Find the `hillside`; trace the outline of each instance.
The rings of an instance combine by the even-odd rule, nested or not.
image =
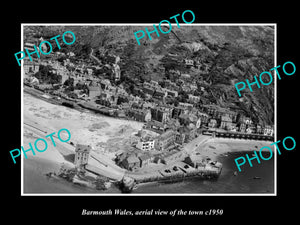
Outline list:
[[[258,75],[262,72],[274,67],[274,28],[267,26],[182,26],[178,28],[174,25],[170,34],[161,34],[159,38],[153,33],[151,42],[147,37],[141,40],[141,45],[137,44],[133,33],[145,28],[141,26],[38,26],[25,27],[25,36],[32,35],[36,37],[42,36],[46,39],[69,30],[74,32],[76,36],[76,41],[73,45],[61,47],[63,51],[73,51],[77,56],[88,59],[91,49],[95,50],[94,55],[101,57],[105,51],[111,54],[120,56],[121,60],[120,67],[123,80],[131,81],[155,79],[161,82],[165,79],[170,79],[177,83],[179,77],[175,75],[170,71],[178,71],[182,74],[186,73],[191,75],[190,82],[196,83],[199,89],[204,86],[206,92],[196,91],[201,97],[202,104],[215,103],[225,107],[243,111],[256,122],[260,121],[264,124],[273,124],[274,118],[274,85],[264,86],[260,89],[254,88],[254,92],[246,91],[243,98],[239,98],[233,83],[247,79],[252,80],[253,75]],[[192,59],[200,65],[189,68],[185,66],[183,59]],[[154,29],[149,25],[148,30]]]

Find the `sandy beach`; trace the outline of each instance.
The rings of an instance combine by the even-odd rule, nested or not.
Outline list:
[[[29,148],[29,142],[33,145],[36,139],[42,138],[48,141],[48,149],[43,152],[39,152],[35,151],[36,155],[34,157],[31,152],[27,152],[28,159],[23,158],[24,178],[24,190],[30,191],[31,182],[27,182],[32,178],[40,181],[40,175],[49,172],[53,172],[57,171],[62,163],[66,165],[73,166],[74,157],[76,144],[83,144],[92,146],[95,152],[103,154],[107,156],[108,160],[114,158],[117,151],[130,146],[130,136],[142,128],[143,123],[132,121],[118,119],[88,112],[81,112],[77,110],[58,105],[52,104],[37,98],[24,92],[23,121],[23,146],[25,150]],[[57,138],[55,139],[56,147],[54,147],[50,139],[44,137],[48,134],[55,132],[57,137],[57,132],[63,128],[69,129],[71,136],[69,143],[62,143]],[[38,173],[29,173],[25,171],[34,171],[40,168]],[[40,149],[44,149],[44,144],[40,142],[41,146],[37,145]],[[46,167],[42,166],[44,163],[51,166]],[[70,144],[72,141],[73,145]]]
[[[24,145],[36,139],[38,135],[36,134],[37,132],[29,128],[28,124],[39,128],[47,133],[56,132],[62,128],[68,129],[71,133],[71,141],[75,145],[79,143],[89,145],[96,149],[101,151],[108,156],[114,157],[114,152],[119,150],[116,145],[112,147],[107,145],[107,143],[112,145],[121,141],[124,148],[128,142],[130,136],[142,128],[143,123],[133,121],[123,120],[95,114],[88,112],[82,112],[62,106],[49,103],[25,93],[24,94],[24,113],[23,111],[24,119]],[[40,157],[51,158],[54,160],[61,160],[60,155],[47,155],[47,151],[40,154]]]
[[[211,138],[207,139],[197,147],[195,148],[194,152],[197,153],[197,152],[201,154],[202,155],[207,156],[214,160],[217,160],[217,157],[224,154],[234,152],[241,152],[258,151],[264,146],[270,146],[271,142],[267,141],[243,140],[238,139],[218,138]],[[265,149],[264,149],[261,151],[269,151]],[[272,150],[274,151],[273,147]]]

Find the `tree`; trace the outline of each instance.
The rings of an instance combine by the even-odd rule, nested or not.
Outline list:
[[[34,78],[35,77],[41,82],[39,83],[51,84],[60,83],[62,81],[62,77],[63,76],[54,74],[51,71],[54,69],[50,66],[48,66],[40,65],[40,68],[38,72],[34,74]]]
[[[164,81],[160,81],[158,82],[161,87],[164,88],[165,88],[165,82]]]
[[[60,75],[53,74],[51,73],[50,83],[53,84],[61,83],[62,81],[62,76]]]
[[[74,78],[70,78],[68,79],[64,82],[65,87],[66,86],[73,87],[74,85]]]
[[[187,93],[183,91],[179,91],[177,99],[179,102],[186,102],[188,98],[188,94]]]
[[[57,60],[58,61],[62,63],[63,63],[63,61],[68,57],[64,56],[60,56]]]

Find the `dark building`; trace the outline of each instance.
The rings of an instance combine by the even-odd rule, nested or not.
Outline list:
[[[174,107],[173,111],[172,112],[172,118],[179,118],[180,115],[183,110],[183,108],[179,107]]]
[[[153,96],[153,95],[155,92],[156,91],[149,87],[143,87],[143,91],[145,94],[149,94],[149,95]]]
[[[161,122],[163,121],[163,116],[164,112],[160,109],[155,108],[151,108],[151,116],[152,120],[158,121]]]

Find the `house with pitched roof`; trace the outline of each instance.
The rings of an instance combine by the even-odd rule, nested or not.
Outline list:
[[[88,94],[90,98],[94,98],[100,95],[101,94],[101,90],[100,86],[88,86]]]
[[[221,116],[221,122],[220,127],[221,129],[225,129],[230,130],[232,125],[232,119],[228,116]]]
[[[167,131],[163,133],[159,136],[157,138],[155,144],[155,148],[158,150],[163,151],[171,148],[175,146],[176,132],[172,130],[167,130]]]
[[[135,153],[131,153],[123,152],[123,153],[117,156],[117,164],[121,167],[131,171],[133,171],[139,168],[140,166],[140,160]]]

